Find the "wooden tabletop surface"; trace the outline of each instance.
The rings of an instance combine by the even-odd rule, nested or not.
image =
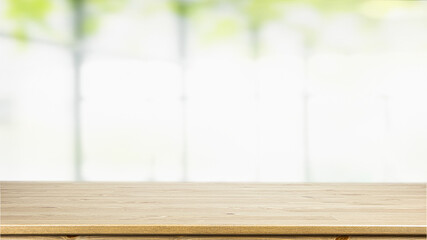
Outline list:
[[[126,234],[237,235],[330,234],[389,235],[426,235],[426,184],[261,184],[239,183],[100,183],[18,182],[1,182],[1,234]]]

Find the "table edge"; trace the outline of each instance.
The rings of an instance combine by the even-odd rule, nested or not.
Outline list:
[[[48,224],[44,225],[24,225],[2,224],[0,227],[0,234],[17,235],[29,234],[40,235],[337,235],[345,234],[348,235],[427,235],[427,225],[414,225],[392,226],[383,225],[379,226],[371,225],[364,226],[360,225],[330,226],[307,226],[255,226],[221,225],[215,226],[189,225],[185,226],[179,225],[85,225]]]

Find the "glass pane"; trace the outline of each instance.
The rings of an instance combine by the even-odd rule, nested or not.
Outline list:
[[[310,172],[313,181],[342,181],[346,182],[359,181],[363,182],[372,181],[384,181],[384,164],[385,162],[384,143],[386,131],[385,127],[386,117],[384,99],[372,97],[353,97],[347,96],[335,97],[317,96],[310,98],[309,104],[309,142]]]
[[[397,97],[389,98],[390,124],[390,128],[388,136],[389,151],[387,157],[387,179],[394,181],[405,181],[426,182],[427,178],[426,174],[427,170],[427,150],[426,146],[427,140],[427,97],[425,96]]]
[[[216,2],[211,5],[194,5],[190,16],[188,36],[189,40],[189,61],[187,70],[188,114],[188,179],[192,181],[254,181],[257,176],[257,167],[259,163],[256,128],[258,117],[255,105],[256,80],[253,76],[253,63],[249,57],[251,54],[248,36],[246,29],[224,36],[221,28],[228,24],[235,26],[241,23],[244,19],[242,15],[234,9],[232,2]],[[224,18],[226,23],[222,23]]]
[[[195,181],[244,181],[255,180],[257,163],[256,128],[257,114],[255,110],[254,85],[253,79],[250,74],[250,63],[240,61],[218,62],[214,61],[208,62],[199,61],[189,69],[188,85],[189,89],[188,114],[188,142],[189,179]]]
[[[386,66],[388,71],[386,75],[387,81],[384,85],[385,91],[389,94],[388,101],[388,108],[390,117],[388,139],[389,149],[388,156],[388,173],[387,178],[396,181],[426,181],[425,173],[427,169],[425,145],[427,141],[427,114],[426,109],[427,98],[425,93],[427,92],[427,52],[421,52],[414,53],[398,53],[390,54]]]
[[[178,51],[177,44],[177,20],[170,8],[170,2],[167,0],[126,0],[122,1],[112,0],[104,1],[87,1],[86,6],[86,21],[88,26],[92,26],[87,34],[86,43],[86,50],[93,52],[121,56],[121,55],[142,57],[156,60],[161,59],[176,60]]]
[[[6,0],[4,1],[0,1],[0,35],[15,37],[19,39],[30,39],[54,43],[70,43],[72,39],[72,1],[66,0],[57,0],[53,1],[47,0],[23,1]]]
[[[13,41],[0,38],[0,180],[71,180],[73,176],[73,117],[72,112],[73,106],[71,89],[73,89],[71,63],[68,52],[62,49],[45,45],[27,43],[24,47]]]
[[[182,103],[179,98],[181,89],[180,84],[181,69],[176,63],[117,59],[92,56],[85,60],[83,68],[83,138],[84,180],[182,180]]]
[[[286,18],[289,14],[282,14],[282,16],[276,16],[274,20],[265,21],[259,31],[259,58],[257,62],[257,77],[259,81],[258,89],[259,93],[258,113],[259,117],[259,140],[260,162],[258,167],[259,175],[259,181],[288,182],[304,181],[305,170],[304,161],[304,122],[303,87],[305,75],[304,70],[304,47],[300,33],[287,24]]]
[[[258,168],[260,181],[283,181],[287,182],[300,181],[304,181],[304,165],[303,156],[304,152],[303,145],[304,127],[303,114],[303,97],[302,90],[303,77],[302,58],[297,55],[288,55],[290,54],[279,57],[269,56],[264,56],[257,65],[258,75],[260,79],[259,86],[258,114],[259,118],[259,142],[260,160]]]

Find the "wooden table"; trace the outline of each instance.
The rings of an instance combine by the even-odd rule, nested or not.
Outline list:
[[[315,239],[319,240],[372,239],[426,239],[426,184],[260,184],[238,183],[84,183],[32,182],[1,182],[1,227],[2,239],[122,239],[129,240],[144,239],[167,240],[175,239],[186,240],[204,239],[208,240],[231,239],[266,240]]]

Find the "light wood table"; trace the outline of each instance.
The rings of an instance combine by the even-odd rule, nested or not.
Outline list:
[[[284,240],[297,239],[301,240],[390,239],[426,239],[426,184],[260,184],[238,183],[72,183],[46,182],[1,182],[1,229],[2,239],[82,239],[169,240],[173,239],[188,240],[223,240],[227,239],[270,240]]]

